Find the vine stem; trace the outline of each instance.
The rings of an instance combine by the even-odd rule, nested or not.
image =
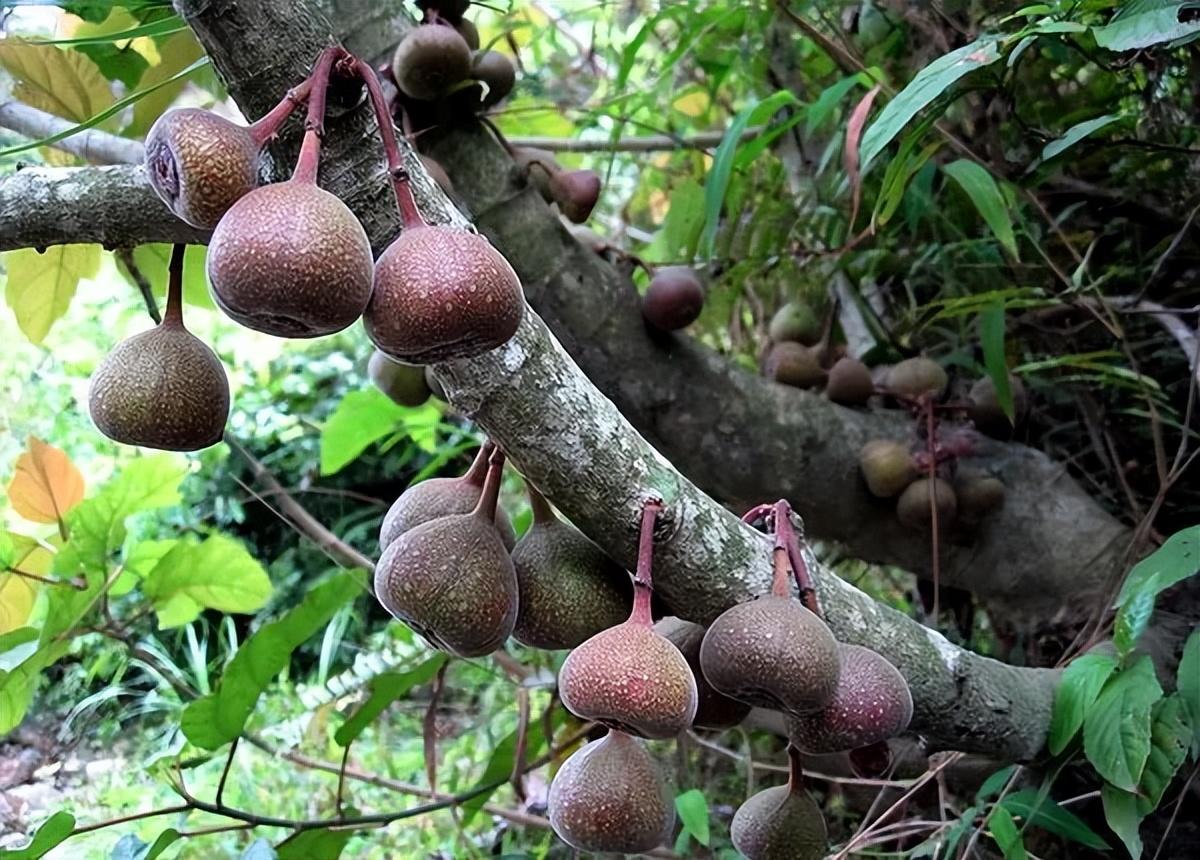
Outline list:
[[[933,595],[931,626],[936,629],[940,607],[940,595],[939,522],[938,515],[936,469],[937,465],[936,450],[936,419],[931,396],[926,402],[926,446],[929,453],[927,471],[930,489],[929,500],[931,515],[931,552]]]
[[[635,596],[630,621],[650,626],[653,622],[651,610],[651,598],[653,590],[652,575],[653,534],[658,515],[663,509],[663,503],[657,499],[650,499],[643,504],[639,538],[638,558],[634,582]]]
[[[311,77],[289,90],[283,99],[265,115],[250,125],[248,130],[255,145],[260,148],[274,138],[284,123],[298,107],[307,101],[312,89],[313,81]]]
[[[310,78],[311,88],[308,100],[308,109],[305,124],[305,132],[299,156],[291,180],[298,182],[315,183],[317,178],[321,144],[324,133],[324,122],[328,84],[333,64],[338,57],[345,56],[345,50],[339,46],[330,46],[323,51],[319,57]]]
[[[183,267],[186,245],[182,244],[174,244],[172,250],[168,270],[169,274],[167,300],[165,311],[161,324],[177,328],[183,328],[182,305],[182,291]]]
[[[376,116],[397,203],[405,229],[429,226],[418,209],[411,189],[410,177],[399,148],[390,111],[376,72],[370,65],[358,58],[355,62],[355,68],[366,87]]]

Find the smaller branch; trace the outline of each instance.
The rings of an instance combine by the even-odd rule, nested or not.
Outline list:
[[[179,804],[179,805],[130,814],[86,825],[76,827],[72,832],[72,836],[80,835],[118,825],[148,818],[186,812],[192,808],[187,804]]]
[[[689,149],[705,150],[715,147],[723,141],[728,132],[724,130],[715,130],[686,135],[674,135],[668,134],[624,137],[617,140],[568,138],[539,136],[509,137],[506,141],[514,147],[525,148],[536,148],[554,152],[582,153],[671,151]],[[745,129],[740,136],[739,141],[750,140],[766,131],[766,126],[756,126]]]
[[[11,567],[7,567],[0,572],[11,574],[27,580],[34,581],[47,585],[65,587],[69,587],[79,591],[83,591],[87,589],[87,585],[76,580],[65,580],[55,579],[24,571]]]
[[[109,164],[140,163],[144,157],[144,147],[141,141],[122,137],[94,128],[81,131],[50,144],[54,148],[95,164]],[[33,140],[44,139],[76,127],[77,123],[16,101],[0,104],[0,128],[8,129]]]
[[[234,738],[230,746],[217,787],[215,797],[215,804],[219,807],[223,806],[223,794],[240,739],[240,736]]]
[[[118,258],[128,271],[130,276],[134,281],[141,295],[148,314],[157,325],[163,321],[153,293],[152,285],[135,261],[132,248],[122,248],[116,252]]]

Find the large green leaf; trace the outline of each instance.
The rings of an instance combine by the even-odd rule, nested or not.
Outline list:
[[[320,443],[320,467],[322,475],[333,474],[357,458],[369,445],[399,430],[403,419],[409,409],[397,404],[376,388],[370,388],[350,392],[344,396],[322,429]]]
[[[1147,815],[1157,808],[1168,786],[1186,757],[1192,737],[1192,724],[1186,708],[1180,696],[1172,695],[1157,702],[1152,713],[1151,740],[1151,749],[1139,783],[1138,798],[1138,810],[1140,815]]]
[[[0,860],[38,860],[67,839],[71,834],[75,825],[75,818],[67,812],[56,812],[39,827],[28,846],[18,849],[0,849]]]
[[[1148,592],[1155,596],[1171,586],[1197,573],[1200,569],[1200,524],[1182,529],[1174,534],[1152,554],[1138,563],[1130,572],[1123,585],[1115,605],[1119,607],[1141,592]]]
[[[1048,797],[1044,797],[1035,789],[1023,789],[1004,796],[999,803],[1015,816],[1025,820],[1030,825],[1039,827],[1049,832],[1096,850],[1108,850],[1108,844],[1080,818]]]
[[[101,257],[100,245],[56,245],[42,252],[30,247],[3,253],[3,261],[6,272],[5,299],[15,316],[20,329],[33,344],[41,344],[55,322],[67,312],[80,280],[91,278],[97,273]]]
[[[1130,0],[1122,5],[1106,25],[1093,27],[1092,31],[1098,45],[1111,51],[1123,51],[1141,49],[1191,35],[1200,31],[1200,20],[1195,13],[1200,7],[1198,0]],[[1181,20],[1185,12],[1190,13],[1185,20]]]
[[[1196,627],[1189,636],[1186,642],[1177,672],[1177,691],[1188,711],[1193,730],[1193,744],[1200,746],[1200,627]]]
[[[276,848],[277,860],[338,860],[347,844],[356,835],[353,830],[314,829],[297,833],[280,843]]]
[[[709,810],[707,801],[703,792],[698,789],[692,789],[678,795],[675,799],[675,807],[678,813],[684,831],[704,846],[708,846],[710,841]]]
[[[919,112],[964,76],[1000,59],[999,35],[987,35],[938,58],[923,69],[887,104],[864,134],[860,150],[861,171],[865,174],[874,159]]]
[[[191,539],[180,540],[164,555],[145,577],[142,587],[158,612],[160,628],[179,626],[191,622],[206,608],[228,613],[251,613],[263,607],[271,593],[271,582],[263,566],[239,542],[218,533],[201,542]]]
[[[991,173],[976,162],[965,159],[960,159],[944,166],[943,171],[959,185],[968,196],[983,219],[1002,246],[1015,259],[1019,259],[1012,221],[1005,198]]]
[[[192,702],[183,710],[180,727],[190,742],[205,749],[215,749],[235,739],[240,735],[260,696],[272,679],[286,667],[292,653],[299,645],[322,629],[338,609],[360,593],[360,586],[351,576],[340,573],[311,589],[302,602],[278,620],[264,625],[248,638],[228,665],[215,692]]]
[[[1041,161],[1047,161],[1061,154],[1080,141],[1097,131],[1115,122],[1124,118],[1122,114],[1112,113],[1078,123],[1070,128],[1060,137],[1045,145],[1041,154]]]
[[[1139,833],[1141,818],[1137,810],[1137,798],[1132,794],[1106,783],[1102,786],[1101,795],[1106,821],[1111,829],[1121,840],[1130,854],[1131,860],[1140,860],[1143,847]]]
[[[1143,656],[1119,673],[1106,685],[1084,718],[1084,750],[1087,758],[1100,775],[1113,785],[1126,791],[1136,790],[1150,752],[1151,740],[1151,712],[1154,705],[1162,696],[1162,690],[1158,682],[1149,656]]]
[[[988,819],[988,825],[993,839],[1001,849],[1005,860],[1027,860],[1027,853],[1025,849],[1021,833],[1017,828],[1010,812],[1002,804],[994,807]]]
[[[1049,751],[1054,755],[1060,754],[1069,744],[1083,724],[1086,715],[1094,703],[1105,683],[1116,669],[1118,660],[1106,654],[1092,653],[1083,655],[1074,660],[1066,667],[1056,691],[1047,744]]]
[[[412,688],[430,682],[448,658],[444,653],[437,653],[408,672],[389,672],[376,676],[370,683],[370,695],[335,733],[334,738],[338,745],[345,747],[351,743],[392,703],[409,692]]]

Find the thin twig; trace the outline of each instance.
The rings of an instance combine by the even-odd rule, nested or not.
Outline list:
[[[223,794],[240,739],[240,736],[234,738],[231,743],[217,787],[215,795],[215,804],[220,808],[223,804]]]

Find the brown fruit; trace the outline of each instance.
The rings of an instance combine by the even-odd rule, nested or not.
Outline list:
[[[888,373],[887,386],[893,393],[914,399],[923,394],[931,393],[936,397],[945,389],[948,379],[945,370],[935,362],[925,357],[916,357],[903,360],[892,367]]]
[[[145,167],[151,186],[177,217],[194,226],[205,229],[213,228],[234,203],[258,185],[260,151],[247,127],[233,123],[209,111],[195,108],[172,109],[161,115],[149,131],[145,144]]]
[[[969,393],[969,414],[977,429],[989,436],[1002,439],[1011,437],[1015,425],[1002,410],[993,380],[988,376],[977,381],[972,387]],[[1009,374],[1009,383],[1014,410],[1014,421],[1019,424],[1027,411],[1028,401],[1025,389],[1020,379],[1014,375]]]
[[[432,478],[410,486],[392,505],[383,519],[379,541],[381,552],[385,550],[402,534],[422,524],[438,518],[471,512],[479,502],[488,470],[488,460],[495,446],[487,442],[479,451],[467,472],[459,478]],[[498,507],[494,523],[506,548],[512,549],[516,540],[508,516]]]
[[[793,341],[783,341],[773,345],[768,353],[765,364],[765,373],[767,377],[782,384],[803,388],[810,388],[820,385],[827,375],[820,365],[817,350]]]
[[[589,169],[567,171],[563,170],[551,176],[549,182],[550,194],[564,216],[573,223],[579,224],[588,220],[598,200],[601,190],[601,181],[599,175]]]
[[[931,527],[932,517],[930,502],[931,495],[936,497],[939,528],[946,528],[954,522],[957,514],[957,502],[954,490],[948,482],[940,478],[933,479],[921,478],[909,485],[900,496],[897,502],[897,516],[902,524],[915,530],[926,531]]]
[[[874,393],[874,384],[870,371],[864,363],[855,358],[843,357],[835,362],[828,374],[825,390],[830,400],[846,405],[865,405]]]
[[[431,157],[421,154],[419,158],[425,170],[446,195],[454,195],[454,188],[453,183],[449,176],[441,164]]]
[[[412,627],[434,646],[460,657],[484,656],[502,646],[512,632],[518,609],[517,581],[509,553],[494,524],[501,464],[492,462],[479,502],[471,513],[438,517],[404,532],[386,548],[375,569],[374,586],[377,599],[395,617]]]
[[[704,677],[700,665],[699,652],[705,632],[705,627],[672,616],[661,620],[655,624],[655,630],[678,648],[691,668],[697,684],[698,701],[693,727],[707,729],[723,729],[739,724],[750,712],[752,706],[723,695],[715,690]]]
[[[372,252],[362,224],[339,198],[309,182],[291,180],[258,188],[242,197],[219,222],[209,245],[207,269],[214,300],[232,319],[249,328],[281,337],[314,337],[333,333],[348,327],[363,314],[372,292]]]
[[[908,727],[913,711],[913,703],[907,682],[897,669],[877,652],[857,645],[839,644],[840,673],[837,688],[831,701],[821,711],[803,716],[791,715],[788,719],[788,737],[800,751],[810,754],[836,753],[867,746],[899,735]]]
[[[473,0],[416,0],[416,6],[428,15],[432,14],[453,24],[457,24],[463,20],[463,16],[468,10]]]
[[[639,741],[619,731],[609,731],[605,737],[587,744],[564,762],[553,779],[547,801],[549,820],[556,834],[575,849],[588,852],[633,854],[651,850],[669,838],[676,819],[671,794],[654,761]]]
[[[368,375],[379,390],[399,405],[413,407],[420,406],[429,398],[431,391],[426,383],[424,368],[395,361],[376,349],[370,357],[368,365]]]
[[[117,345],[93,372],[89,392],[89,408],[93,421],[104,435],[120,443],[174,451],[195,451],[220,442],[230,409],[230,392],[224,368],[214,352],[179,323],[168,319],[153,329],[133,336]]]
[[[630,578],[625,570],[610,559],[573,525],[558,518],[541,495],[530,485],[530,494],[534,515],[532,525],[511,552],[521,600],[513,636],[524,645],[547,650],[573,648],[599,632],[619,624],[627,617],[631,594]]]
[[[1005,485],[997,478],[983,474],[959,474],[954,484],[954,488],[959,516],[966,521],[976,522],[1003,505],[1006,492]]]
[[[508,57],[496,51],[489,50],[476,53],[472,61],[471,76],[487,85],[488,90],[481,104],[486,108],[496,104],[509,94],[515,85],[516,73],[513,63]]]
[[[410,98],[428,101],[435,100],[456,84],[468,78],[471,72],[471,50],[463,36],[451,26],[444,24],[424,24],[411,29],[398,45],[392,60],[392,70],[399,89]]]
[[[797,713],[807,713],[824,707],[833,696],[838,679],[839,666],[836,640],[823,621],[799,602],[791,598],[770,594],[734,606],[718,617],[707,630],[701,645],[700,662],[705,679],[719,692],[752,705]]]
[[[889,440],[871,440],[861,449],[859,457],[859,465],[871,493],[880,498],[887,498],[897,495],[917,478],[917,468],[908,446]]]
[[[700,282],[693,270],[687,267],[662,267],[656,271],[642,300],[642,314],[648,324],[662,331],[675,331],[686,327],[698,318],[703,308],[704,292]]]
[[[456,30],[462,37],[472,51],[478,50],[481,45],[480,35],[478,29],[474,23],[464,17],[461,21],[454,25]]]
[[[785,785],[766,789],[752,796],[740,806],[731,823],[730,834],[734,846],[748,860],[821,860],[826,854],[828,837],[825,823],[819,806],[803,788]]]
[[[394,358],[418,365],[477,356],[507,342],[517,330],[524,313],[525,304],[520,282],[505,258],[482,235],[447,226],[420,226],[408,228],[384,251],[375,266],[375,286],[364,316],[364,327],[375,346]]]
[[[768,334],[771,340],[776,343],[787,341],[796,342],[809,346],[816,344],[821,335],[821,321],[808,303],[800,300],[796,300],[785,303],[777,310],[769,323]]]

